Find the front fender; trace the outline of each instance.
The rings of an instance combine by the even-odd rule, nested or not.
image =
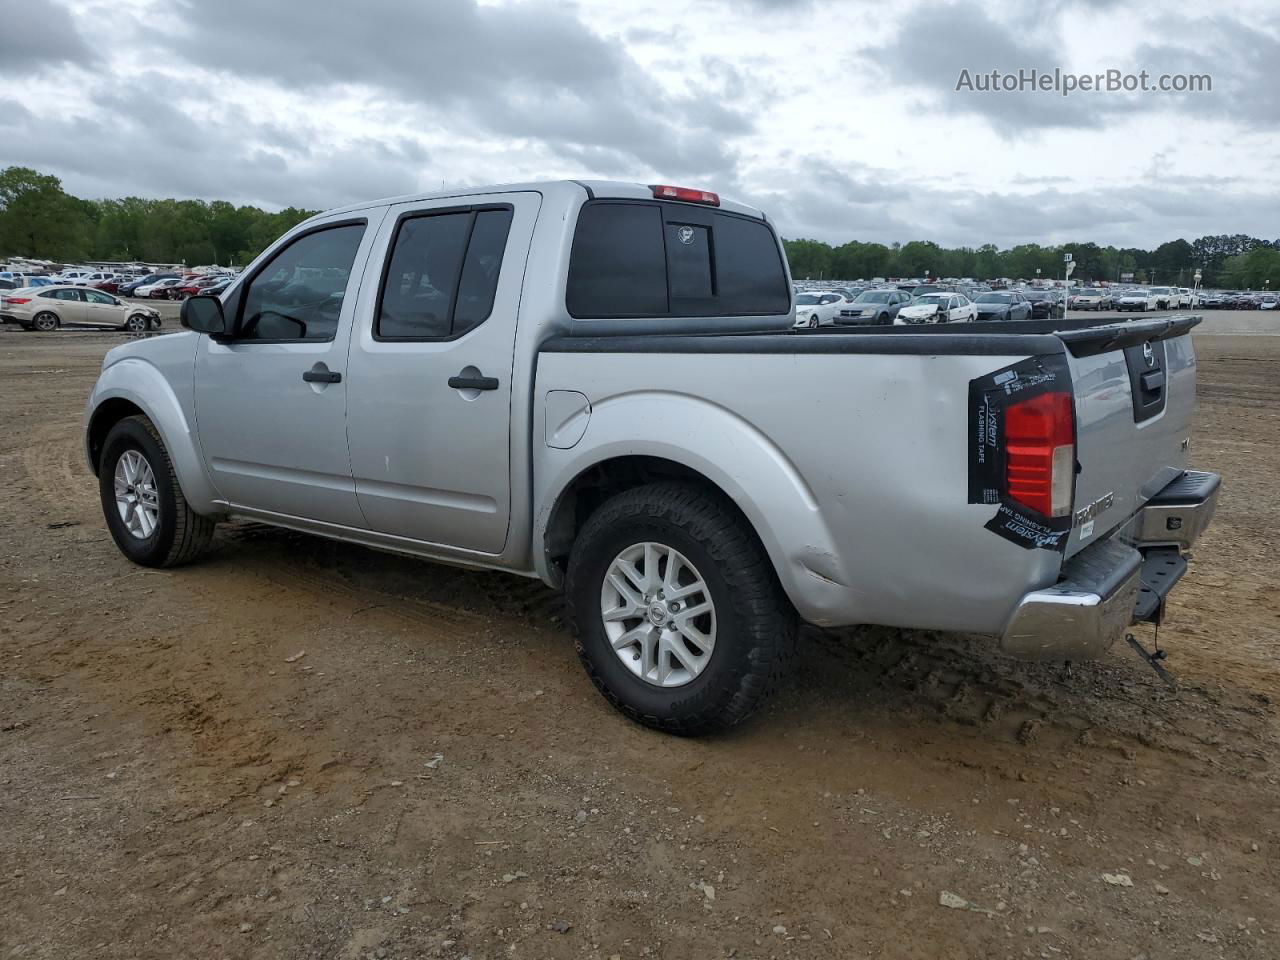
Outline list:
[[[608,397],[593,404],[582,440],[568,450],[539,446],[535,482],[534,564],[540,577],[550,583],[555,579],[544,549],[548,526],[563,493],[585,470],[611,459],[635,456],[662,458],[698,472],[736,503],[758,535],[786,592],[803,617],[821,624],[825,611],[844,597],[849,580],[833,537],[808,484],[782,450],[759,429],[732,411],[699,397],[668,391],[638,391]]]
[[[95,417],[110,400],[123,400],[140,409],[152,422],[160,434],[175,470],[180,488],[188,502],[197,513],[207,514],[219,512],[218,495],[205,470],[191,420],[168,379],[152,363],[137,357],[127,357],[105,367],[87,401],[84,419],[84,440],[86,457],[96,474],[90,440]]]

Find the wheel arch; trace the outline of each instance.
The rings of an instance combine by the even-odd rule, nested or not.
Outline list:
[[[535,499],[541,505],[535,518],[533,560],[537,574],[545,581],[558,587],[563,581],[566,562],[584,522],[598,506],[617,493],[658,480],[681,479],[704,487],[729,505],[762,546],[787,596],[804,618],[821,623],[836,594],[844,593],[848,580],[834,540],[807,485],[782,454],[761,436],[756,444],[730,443],[730,452],[722,459],[717,443],[673,443],[634,437],[572,459]],[[730,424],[723,424],[722,436],[731,431]],[[597,426],[598,407],[589,430]],[[733,469],[723,468],[720,463],[733,463]]]
[[[94,475],[98,474],[105,441],[112,427],[126,417],[140,415],[147,417],[155,427],[173,464],[180,488],[193,510],[203,514],[217,513],[219,496],[209,480],[200,455],[190,421],[169,382],[151,363],[135,358],[129,358],[111,365],[104,370],[91,396],[86,410],[84,439],[86,456]]]

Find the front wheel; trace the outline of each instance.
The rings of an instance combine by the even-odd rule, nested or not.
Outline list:
[[[130,316],[126,322],[125,327],[129,332],[138,333],[142,333],[147,331],[150,325],[147,317],[139,314],[135,314]]]
[[[118,548],[133,562],[150,567],[169,567],[188,563],[204,553],[211,541],[215,525],[213,520],[195,513],[187,503],[160,435],[150,420],[142,415],[122,419],[112,427],[106,438],[99,468],[100,498],[108,528]]]
[[[734,726],[746,718],[767,698],[795,644],[796,618],[764,550],[748,525],[721,495],[690,483],[662,482],[635,488],[613,497],[591,515],[575,542],[565,583],[578,654],[595,686],[616,709],[638,723],[674,734],[697,735]]]

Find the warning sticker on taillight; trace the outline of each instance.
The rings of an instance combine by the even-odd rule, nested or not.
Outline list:
[[[1075,468],[1074,445],[1075,434],[1070,372],[1064,357],[1053,355],[1026,359],[969,382],[968,503],[994,505],[997,510],[985,526],[994,533],[1026,549],[1065,550],[1071,526],[1070,503]]]

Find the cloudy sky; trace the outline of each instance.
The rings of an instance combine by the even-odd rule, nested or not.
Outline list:
[[[947,245],[1085,240],[1140,246],[1217,232],[1280,237],[1280,8],[1271,0],[1220,0],[1214,4],[1152,0],[873,2],[856,0],[443,0],[0,0],[0,166],[19,164],[54,173],[82,197],[174,196],[317,208],[446,186],[567,177],[596,177],[702,186],[764,207],[787,235],[832,241],[932,239]],[[1019,70],[1211,75],[1211,93],[957,93],[960,75]]]

